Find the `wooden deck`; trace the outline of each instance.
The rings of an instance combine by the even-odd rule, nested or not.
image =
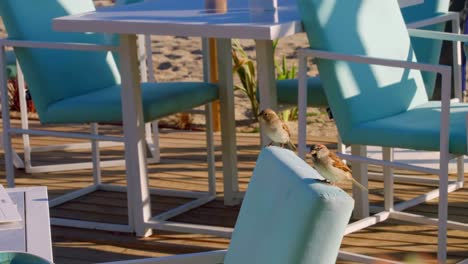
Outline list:
[[[71,264],[91,263],[214,250],[227,248],[229,243],[228,239],[202,235],[159,232],[148,238],[138,238],[128,234],[59,227],[52,228],[54,258],[56,263]],[[425,260],[410,263],[432,263],[437,249],[437,228],[433,226],[417,225],[391,220],[345,237],[341,249],[353,252],[407,261],[418,257]],[[184,132],[172,130],[163,130],[161,137],[162,158],[161,163],[149,166],[150,182],[152,187],[158,187],[191,190],[206,190],[205,137],[203,132]],[[112,223],[127,223],[126,196],[122,193],[99,191],[52,209],[50,215],[88,220],[97,220]],[[21,170],[16,170],[16,181],[18,186],[48,185],[50,197],[88,185],[92,183],[91,170],[30,175]],[[174,220],[193,223],[217,224],[223,226],[234,226],[239,207],[225,207],[222,202],[221,152],[217,146],[216,158],[219,199],[204,206],[174,218]],[[239,177],[241,190],[246,188],[259,151],[259,134],[238,134]],[[449,231],[449,263],[454,263],[468,257],[468,232]],[[86,152],[68,151],[70,152],[39,153],[33,154],[36,164],[64,162],[77,162],[90,160],[90,155]],[[462,190],[450,195],[449,219],[468,222],[468,191]],[[396,184],[396,198],[404,200],[429,190],[430,186]],[[155,213],[182,203],[184,199],[154,196],[152,200],[152,209]],[[118,167],[103,170],[104,183],[125,184],[124,168]],[[370,199],[377,204],[382,202],[383,186],[381,182],[370,182]],[[424,213],[429,216],[436,216],[436,203],[429,203],[413,208],[410,212]],[[35,138],[31,141],[36,145],[45,145],[72,141],[68,139]],[[114,148],[103,151],[103,159],[123,156],[122,148]],[[335,147],[335,139],[313,139],[309,141],[328,143],[330,147]],[[19,136],[13,141],[17,150],[21,150],[21,140]],[[118,128],[106,128],[107,133],[120,133]],[[0,173],[0,184],[6,184],[3,169]],[[349,192],[350,184],[340,186]],[[220,137],[216,134],[216,145],[220,145]],[[85,126],[78,130],[87,131]],[[61,127],[62,131],[70,127]],[[0,159],[3,164],[3,154]]]

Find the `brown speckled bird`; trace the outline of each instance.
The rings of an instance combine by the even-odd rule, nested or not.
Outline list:
[[[336,154],[332,152],[325,146],[321,144],[312,145],[310,153],[312,157],[313,167],[326,179],[333,185],[337,182],[348,180],[363,190],[368,191],[367,188],[358,182],[352,177],[351,170]]]
[[[272,141],[269,145],[271,145],[274,143],[279,143],[283,148],[287,144],[292,150],[296,150],[296,146],[290,141],[291,134],[288,125],[282,121],[274,111],[270,109],[263,109],[258,116],[259,117],[259,121],[263,124],[264,132]]]

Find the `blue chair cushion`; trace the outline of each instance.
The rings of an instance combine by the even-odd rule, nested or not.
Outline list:
[[[263,149],[258,159],[241,208],[224,262],[226,264],[252,263],[261,264],[281,264],[290,263],[299,264],[312,263],[316,264],[327,263],[335,263],[346,225],[349,220],[354,204],[353,198],[337,187],[322,183],[315,179],[323,179],[318,173],[292,151],[277,147],[269,147]]]
[[[365,123],[358,126],[352,131],[350,139],[353,144],[397,147],[420,150],[435,151],[439,151],[440,133],[440,120],[441,106],[440,101],[431,101],[406,112],[389,117]],[[468,153],[467,149],[466,134],[466,123],[465,119],[468,112],[468,103],[452,103],[450,117],[450,144],[449,149],[450,153],[464,155]]]
[[[81,123],[98,122],[117,123],[122,121],[121,98],[121,86],[117,85],[104,89],[98,90],[82,95],[65,99],[50,105],[46,112],[41,117],[41,123]],[[141,88],[143,104],[143,110],[145,121],[150,121],[160,117],[186,110],[209,102],[218,99],[218,87],[214,84],[199,82],[173,82],[169,83],[142,83]]]
[[[0,252],[0,264],[51,264],[51,262],[39,257],[32,254],[21,252]]]
[[[277,92],[278,104],[291,105],[297,105],[298,99],[298,79],[290,79],[288,80],[280,80],[276,82],[277,88]],[[323,89],[322,83],[319,77],[310,77],[307,81],[307,102],[308,106],[315,107],[327,107],[328,103]]]

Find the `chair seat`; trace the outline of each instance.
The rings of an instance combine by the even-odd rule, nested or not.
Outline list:
[[[430,101],[404,113],[375,121],[371,121],[354,128],[350,134],[350,140],[353,144],[370,145],[390,147],[397,147],[420,150],[435,151],[439,151],[440,133],[440,121],[441,105],[440,101]],[[466,137],[466,128],[465,119],[468,112],[468,103],[451,103],[450,124],[450,153],[455,154],[463,155],[467,154]],[[348,140],[344,139],[345,143]]]
[[[277,90],[278,104],[293,105],[297,105],[298,99],[298,79],[290,79],[288,80],[281,80],[277,81]],[[327,107],[328,105],[327,99],[323,89],[322,83],[319,77],[309,77],[307,83],[307,102],[308,106],[315,107]]]
[[[141,86],[143,105],[143,110],[145,122],[151,121],[160,117],[191,109],[191,108],[205,104],[219,97],[218,88],[215,84],[200,82],[172,82],[170,83],[142,83]],[[83,95],[74,97],[59,101],[50,105],[45,113],[41,117],[41,123],[85,123],[96,122],[117,123],[122,121],[121,98],[121,85],[99,90]]]

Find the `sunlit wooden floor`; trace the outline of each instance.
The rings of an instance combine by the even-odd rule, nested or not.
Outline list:
[[[54,260],[59,264],[91,263],[214,250],[227,248],[230,240],[206,235],[172,233],[156,231],[153,236],[146,238],[138,238],[130,234],[59,227],[52,227]],[[433,226],[417,225],[391,220],[345,237],[341,249],[357,253],[389,258],[410,263],[432,263],[436,257],[437,241],[437,228]],[[157,187],[187,190],[206,190],[205,136],[203,132],[192,132],[172,130],[163,130],[161,134],[161,163],[149,165],[150,183],[152,187]],[[77,219],[101,221],[111,223],[127,223],[126,196],[122,193],[99,191],[52,209],[50,215]],[[216,155],[218,200],[172,219],[177,221],[202,224],[212,224],[233,227],[239,210],[240,206],[228,207],[223,205],[220,141],[219,133],[216,137],[217,150]],[[91,170],[83,170],[68,172],[28,174],[21,170],[16,170],[16,182],[18,186],[47,185],[51,197],[92,184]],[[239,175],[240,189],[245,190],[254,167],[256,158],[259,152],[259,134],[239,134],[237,139],[238,145]],[[69,152],[36,153],[32,156],[36,164],[89,161],[90,157],[88,152],[67,151]],[[455,263],[468,257],[468,232],[449,231],[449,263]],[[464,189],[451,194],[449,212],[451,220],[468,222],[468,192]],[[429,190],[431,186],[395,184],[396,198],[400,200],[408,199]],[[185,201],[184,199],[152,196],[152,211],[156,213],[175,206]],[[103,169],[104,183],[125,184],[124,169],[120,167]],[[370,199],[377,204],[382,203],[383,185],[379,182],[370,182]],[[409,211],[436,217],[437,207],[435,201],[430,203],[418,206]],[[45,145],[72,142],[71,139],[33,138],[33,145]],[[102,159],[123,157],[123,148],[104,149]],[[336,139],[309,138],[310,142],[320,142],[328,144],[332,148],[336,147]],[[59,130],[71,130],[88,131],[88,127],[60,127]],[[115,134],[120,133],[120,128],[105,127],[106,133]],[[21,153],[21,139],[17,136],[14,140],[14,147]],[[0,184],[6,184],[3,169],[0,173]],[[344,184],[342,188],[350,193],[350,185]],[[409,262],[419,258],[420,262]],[[3,165],[3,153],[0,158]],[[351,263],[341,261],[337,263]]]

